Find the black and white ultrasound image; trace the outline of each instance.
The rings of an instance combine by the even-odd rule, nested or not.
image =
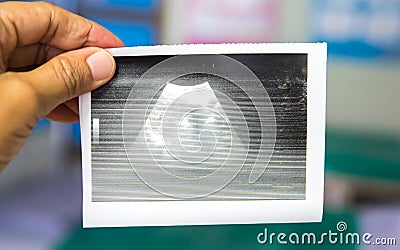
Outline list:
[[[306,181],[307,103],[307,54],[231,54],[207,57],[203,55],[179,56],[136,56],[116,57],[117,72],[109,83],[91,93],[91,118],[98,120],[98,138],[92,138],[91,152],[92,178],[92,202],[129,201],[214,200],[304,200]],[[192,63],[198,59],[201,63]],[[232,62],[232,66],[225,63]]]

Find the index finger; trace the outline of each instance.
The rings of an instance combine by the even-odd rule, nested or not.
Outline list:
[[[6,2],[0,4],[0,45],[2,49],[4,59],[5,54],[11,53],[16,47],[39,43],[47,44],[63,50],[71,50],[87,46],[93,46],[105,48],[108,47],[119,47],[124,46],[123,42],[110,32],[98,24],[53,5],[48,3],[43,3]]]

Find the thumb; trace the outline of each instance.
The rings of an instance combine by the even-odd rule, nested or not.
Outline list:
[[[111,79],[115,71],[115,62],[113,58],[108,52],[103,49],[91,47],[81,49],[64,53],[55,57],[35,70],[28,72],[24,74],[25,81],[29,83],[38,95],[40,101],[39,110],[41,116],[45,116],[59,105],[73,98],[95,89],[104,84]]]
[[[110,80],[115,71],[115,62],[112,56],[103,49],[94,48],[86,48],[68,52],[55,57],[40,67],[32,71],[23,73],[7,72],[0,75],[0,99],[2,103],[0,107],[0,171],[5,167],[21,148],[24,143],[38,121],[64,102],[96,88]]]

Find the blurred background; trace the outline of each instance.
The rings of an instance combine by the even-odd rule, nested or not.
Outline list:
[[[304,42],[327,41],[329,50],[328,60],[325,209],[323,223],[272,225],[250,225],[90,229],[81,229],[81,176],[79,124],[65,125],[42,120],[21,153],[0,176],[0,249],[264,249],[281,249],[289,247],[282,245],[258,245],[256,235],[267,227],[270,232],[325,232],[330,229],[334,230],[338,221],[345,221],[350,232],[369,232],[380,237],[397,237],[397,246],[329,245],[328,249],[397,249],[400,244],[400,108],[398,95],[400,91],[400,0],[167,0],[55,0],[50,2],[98,22],[109,29],[122,39],[127,46],[187,43],[262,42]],[[317,249],[321,246],[290,246],[297,249]]]

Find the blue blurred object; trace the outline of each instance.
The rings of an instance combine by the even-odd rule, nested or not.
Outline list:
[[[80,148],[81,143],[81,139],[80,141],[81,136],[80,123],[77,123],[72,125],[73,126],[72,130],[73,132],[73,136],[75,144],[79,146]]]
[[[379,1],[371,0],[313,0],[311,6],[312,15],[311,26],[311,35],[314,41],[326,41],[329,43],[328,50],[329,54],[369,58],[373,58],[382,56],[389,57],[396,57],[400,56],[400,25],[400,0],[383,0]]]
[[[48,1],[46,2],[50,2],[56,5],[68,10],[72,12],[76,12],[78,10],[78,6],[79,0],[51,0],[53,1]]]
[[[139,24],[141,23],[126,23],[111,21],[105,19],[99,20],[95,19],[93,20],[97,22],[112,32],[117,36],[124,42],[126,46],[130,46],[149,45],[156,43],[156,33],[154,28],[149,24],[145,23]]]
[[[50,121],[46,119],[41,119],[43,120],[40,120],[34,129],[34,133],[45,129],[49,128],[50,122]]]
[[[88,0],[86,1],[81,1],[80,5],[96,5],[96,7],[113,8],[139,8],[148,10],[149,8],[153,8],[158,5],[158,1],[156,0]]]

